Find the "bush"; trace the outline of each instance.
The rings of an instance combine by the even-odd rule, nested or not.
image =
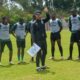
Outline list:
[[[3,17],[4,16],[8,16],[9,17],[12,24],[18,21],[19,18],[23,18],[26,22],[31,20],[32,16],[32,14],[28,13],[28,12],[15,9],[11,10],[10,11],[4,8],[5,7],[0,7],[0,18]],[[0,19],[0,20],[1,20],[2,19]]]

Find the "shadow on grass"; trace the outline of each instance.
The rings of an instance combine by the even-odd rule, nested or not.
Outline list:
[[[51,61],[57,62],[68,61],[67,59],[62,59],[64,60],[60,59],[55,59]]]
[[[35,73],[37,74],[41,74],[42,75],[50,73],[50,74],[55,75],[55,72],[51,72],[50,70],[46,69],[47,70],[42,70],[42,71]]]
[[[9,68],[14,66],[17,65],[21,66],[22,65],[28,65],[30,63],[20,63],[22,64],[18,64],[8,65],[0,65],[1,68]]]
[[[5,68],[9,68],[15,65],[15,64],[11,65],[0,65],[0,67]]]
[[[19,63],[16,65],[27,65],[31,63],[29,63],[23,62],[25,63]]]
[[[80,62],[80,60],[76,59],[77,60],[71,60],[74,62]]]
[[[66,61],[69,62],[67,61],[79,62],[80,62],[80,60],[78,59],[74,59],[70,60],[64,59],[63,60],[59,59],[56,59],[51,61],[58,62],[60,62],[64,61],[62,62]]]

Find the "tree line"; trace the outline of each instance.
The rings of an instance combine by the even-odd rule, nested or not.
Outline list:
[[[55,8],[61,9],[64,10],[69,10],[69,9],[74,7],[79,8],[80,8],[80,0],[14,0],[20,3],[24,8],[26,11],[28,8],[29,7],[33,8],[34,6],[34,8],[38,7],[42,7],[43,5],[43,1],[45,1],[47,7],[48,6],[50,9],[51,5]],[[31,5],[29,5],[30,2]]]

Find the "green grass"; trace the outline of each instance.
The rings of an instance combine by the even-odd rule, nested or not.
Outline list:
[[[50,48],[51,50],[50,43],[50,32],[47,32],[48,36],[47,34],[48,38],[47,39],[48,46],[48,50],[46,62],[47,66],[51,68],[43,72],[39,72],[41,73],[36,72],[36,67],[35,63],[30,63],[30,57],[26,52],[30,47],[30,37],[29,33],[26,39],[26,43],[25,56],[25,61],[28,63],[25,65],[17,65],[17,52],[16,45],[16,41],[12,35],[11,37],[13,44],[14,55],[13,56],[13,60],[15,64],[16,65],[10,66],[8,64],[8,50],[5,46],[5,51],[4,51],[2,59],[2,64],[5,66],[1,67],[0,68],[0,80],[80,80],[80,62],[76,60],[77,56],[78,56],[78,52],[77,47],[78,46],[74,45],[74,49],[73,56],[74,60],[72,61],[63,60],[62,62],[60,59],[60,55],[59,50],[56,44],[56,47],[55,56],[57,60],[56,61],[48,60],[48,59],[51,55],[51,53]],[[63,30],[61,34],[62,36],[62,43],[64,51],[64,58],[66,59],[68,57],[69,53],[69,46],[70,36],[70,32],[68,30],[64,30],[64,32]]]

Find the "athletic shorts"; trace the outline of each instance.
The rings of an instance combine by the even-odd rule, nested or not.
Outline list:
[[[12,48],[12,44],[11,40],[0,40],[0,48],[1,52],[4,52],[4,48],[6,44],[9,50],[10,51],[14,50]]]
[[[80,39],[79,34],[78,32],[74,32],[76,33],[72,33],[71,36],[70,42],[79,42]]]
[[[25,39],[21,39],[23,40],[17,40],[17,48],[25,48]]]
[[[57,33],[51,33],[50,37],[51,41],[55,41],[61,39],[61,36],[59,32],[55,32]]]

